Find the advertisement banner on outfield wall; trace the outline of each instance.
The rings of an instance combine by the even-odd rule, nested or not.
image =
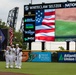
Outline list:
[[[51,62],[52,58],[51,60],[51,52],[29,52],[23,51],[22,60],[24,62]]]
[[[24,62],[28,61],[29,57],[29,52],[23,51],[22,58],[22,62]]]
[[[51,52],[31,52],[29,56],[29,60],[27,61],[36,62],[51,62]]]
[[[59,52],[58,55],[58,61],[61,62],[76,62],[76,53],[72,52]]]

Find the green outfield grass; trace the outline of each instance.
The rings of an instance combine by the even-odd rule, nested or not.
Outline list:
[[[55,35],[58,36],[67,36],[76,35],[76,22],[66,21],[56,20],[55,25],[56,25],[55,28],[56,26]]]
[[[27,62],[23,62],[22,69],[5,69],[5,62],[0,62],[0,71],[3,72],[10,72],[23,73],[35,75],[76,75],[76,63],[35,63]]]

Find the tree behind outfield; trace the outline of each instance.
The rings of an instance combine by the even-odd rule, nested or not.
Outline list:
[[[13,43],[14,45],[18,43],[21,48],[26,49],[26,46],[23,42],[23,35],[19,30],[18,32],[14,31]],[[0,28],[4,28],[9,29],[9,28],[6,24],[5,22],[0,21]]]

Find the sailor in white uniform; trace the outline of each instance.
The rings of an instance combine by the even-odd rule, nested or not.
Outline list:
[[[19,50],[18,59],[18,68],[21,69],[22,65],[22,49]]]
[[[14,66],[16,57],[16,53],[15,50],[14,45],[11,45],[11,49],[10,47],[12,59],[13,60],[12,63],[12,69]]]
[[[16,44],[16,50],[15,48],[16,56],[15,67],[16,68],[18,68],[18,63],[19,53],[20,47],[19,49],[19,44]]]
[[[5,56],[6,64],[6,68],[9,68],[10,64],[10,47],[8,45],[5,51]]]

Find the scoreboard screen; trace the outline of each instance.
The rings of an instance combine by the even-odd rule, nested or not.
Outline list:
[[[26,5],[24,5],[24,33],[23,31],[24,35],[24,39],[23,37],[24,42],[35,42],[33,41],[37,42],[36,41],[42,42],[59,41],[65,41],[69,39],[75,39],[76,37],[76,29],[75,31],[76,25],[76,21],[75,23],[76,17],[76,13],[75,15],[76,9],[76,2],[61,2],[63,3],[58,3],[42,4]]]

